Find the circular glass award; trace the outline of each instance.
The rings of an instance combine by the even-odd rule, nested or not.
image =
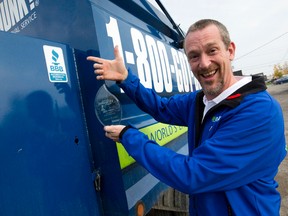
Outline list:
[[[105,84],[103,84],[99,89],[96,95],[94,103],[95,113],[98,119],[102,125],[115,125],[120,124],[122,117],[122,111],[121,106],[119,101],[114,95],[109,92]]]

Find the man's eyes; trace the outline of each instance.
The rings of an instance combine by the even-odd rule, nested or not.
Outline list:
[[[192,54],[190,55],[189,56],[189,61],[194,61],[198,59],[199,55],[197,54]]]
[[[190,53],[188,56],[188,60],[194,62],[192,61],[197,61],[202,54],[196,53]],[[207,56],[208,55],[214,55],[218,53],[218,49],[216,48],[212,48],[210,49],[209,49],[205,52]]]
[[[218,53],[217,52],[217,48],[213,48],[211,49],[210,49],[209,53],[212,54]]]

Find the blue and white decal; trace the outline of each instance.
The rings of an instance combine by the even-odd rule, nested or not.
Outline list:
[[[66,69],[65,64],[63,52],[61,48],[52,46],[44,45],[43,47],[46,63],[49,80],[51,82],[68,82],[68,78]]]
[[[102,18],[103,20],[103,14],[99,16],[96,15],[95,21],[100,24],[96,26],[100,29],[96,33],[98,34],[99,46],[101,57],[106,58],[111,58],[107,52],[107,50],[112,50],[108,47],[114,47],[117,45],[127,67],[131,68],[138,76],[141,82],[146,88],[150,88],[161,94],[178,93],[183,93],[192,92],[201,88],[198,82],[191,71],[185,53],[181,50],[179,50],[170,45],[169,46],[169,41],[162,40],[151,32],[136,27],[111,16],[104,18],[105,26],[103,26]],[[106,37],[102,34],[106,32],[108,37]]]
[[[0,30],[3,31],[17,33],[24,29],[34,21],[37,19],[37,16],[35,8],[40,5],[39,4],[39,0],[3,0],[0,4]]]

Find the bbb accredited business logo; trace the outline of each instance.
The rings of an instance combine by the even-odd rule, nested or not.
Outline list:
[[[48,75],[50,82],[68,82],[68,78],[66,69],[65,64],[64,58],[63,51],[60,47],[57,47],[45,45],[43,47],[46,63],[48,74]]]

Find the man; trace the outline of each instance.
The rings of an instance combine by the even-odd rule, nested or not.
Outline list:
[[[94,68],[98,80],[115,80],[125,92],[140,108],[154,117],[158,121],[171,124],[188,126],[189,156],[180,155],[168,149],[159,146],[133,127],[120,125],[104,127],[107,137],[122,143],[130,155],[156,177],[170,186],[190,195],[190,203],[189,207],[190,215],[206,216],[243,215],[265,215],[270,216],[279,215],[281,201],[274,178],[276,176],[279,165],[286,155],[283,117],[280,106],[267,92],[263,78],[257,78],[248,76],[239,78],[233,76],[231,64],[235,54],[235,44],[230,41],[229,33],[224,25],[215,20],[204,19],[197,22],[190,27],[184,41],[184,47],[192,72],[202,86],[202,90],[183,95],[176,95],[170,98],[162,98],[150,89],[145,89],[140,83],[139,79],[126,69],[116,46],[114,60],[108,60],[88,56],[88,60],[95,61]]]

